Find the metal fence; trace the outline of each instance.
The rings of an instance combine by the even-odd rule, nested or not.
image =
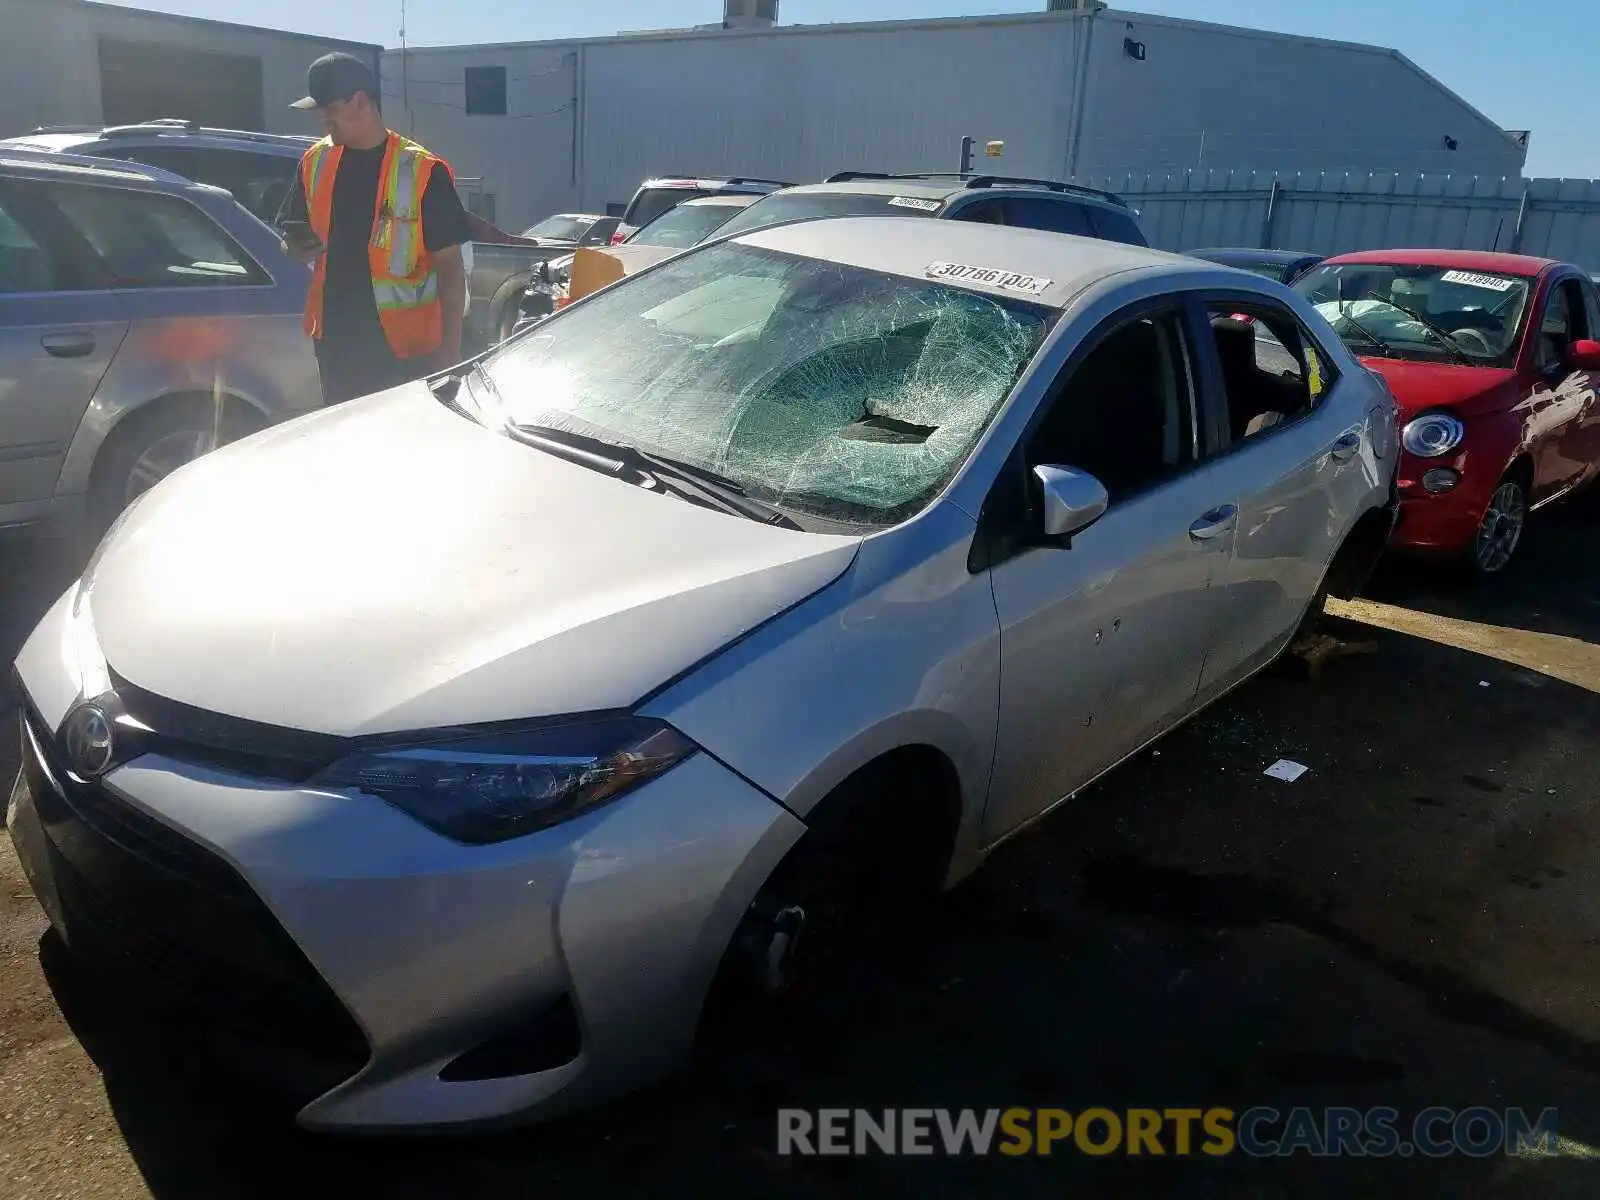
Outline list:
[[[1296,173],[1192,171],[1173,175],[1098,176],[1083,181],[1121,194],[1137,209],[1152,246],[1178,251],[1207,247],[1265,247],[1327,254],[1391,247],[1435,247],[1510,251],[1571,261],[1589,271],[1600,272],[1600,180],[1532,179],[1437,174]]]

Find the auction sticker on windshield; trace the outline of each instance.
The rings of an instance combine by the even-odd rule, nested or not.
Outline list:
[[[888,201],[888,205],[915,209],[928,212],[936,212],[941,206],[941,201],[924,198],[901,196],[894,196]]]
[[[1449,270],[1440,277],[1442,282],[1454,283],[1483,288],[1499,292],[1509,291],[1517,282],[1513,279],[1461,270]]]
[[[1036,277],[1001,269],[946,262],[934,262],[927,267],[926,272],[931,278],[967,283],[976,283],[1033,296],[1040,295],[1053,281],[1047,278]]]

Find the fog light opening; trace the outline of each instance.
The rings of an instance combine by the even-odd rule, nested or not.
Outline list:
[[[440,1071],[439,1079],[446,1082],[466,1082],[517,1077],[564,1066],[577,1058],[581,1049],[581,1031],[577,1013],[569,996],[565,994],[532,1020],[500,1034],[455,1058]]]
[[[1449,468],[1436,468],[1428,471],[1422,476],[1421,485],[1426,492],[1433,495],[1443,494],[1452,490],[1459,484],[1461,476],[1457,470]]]

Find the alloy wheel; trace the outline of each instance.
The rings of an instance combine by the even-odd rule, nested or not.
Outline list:
[[[1514,554],[1526,523],[1527,505],[1522,485],[1517,480],[1509,479],[1501,482],[1494,493],[1476,535],[1474,553],[1476,567],[1485,574],[1494,574],[1504,569]]]
[[[124,504],[130,503],[176,470],[213,449],[214,440],[210,430],[187,429],[170,432],[156,439],[141,452],[129,472],[124,497]]]

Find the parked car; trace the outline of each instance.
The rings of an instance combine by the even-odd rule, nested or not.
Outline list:
[[[1289,285],[1299,276],[1323,260],[1324,256],[1308,252],[1246,248],[1205,248],[1188,251],[1189,256],[1253,272]]]
[[[830,216],[918,216],[1024,227],[1140,245],[1148,245],[1136,216],[1123,199],[1110,192],[1058,181],[991,175],[963,176],[955,173],[889,174],[850,170],[833,175],[824,183],[792,187],[760,199],[721,227],[719,237],[746,232],[771,225]]]
[[[300,325],[309,273],[285,255],[277,236],[224,192],[145,165],[8,147],[0,158],[0,376],[0,526],[45,525],[58,532],[95,534],[154,482],[215,445],[321,405],[316,359]]]
[[[1403,453],[1400,474],[1402,511],[1395,537],[1397,549],[1458,557],[1479,575],[1495,575],[1510,564],[1530,513],[1592,482],[1600,468],[1600,410],[1595,399],[1600,373],[1600,299],[1591,278],[1571,264],[1510,254],[1432,249],[1362,252],[1330,258],[1295,282],[1294,289],[1313,302],[1368,367],[1386,380],[1401,405]]]
[[[854,171],[836,174],[823,184],[794,187],[760,197],[716,229],[718,238],[791,222],[841,216],[912,216],[1024,227],[1141,245],[1147,245],[1137,220],[1120,197],[1108,192],[1055,181],[996,176],[967,176],[939,173],[896,175]],[[592,255],[589,264],[609,267],[591,272],[587,288],[602,286],[657,261],[661,256],[638,252],[619,256],[620,271]],[[572,266],[568,261],[562,275],[551,278],[536,272],[533,291],[549,278],[556,304],[578,298],[586,288],[571,284]]]
[[[623,262],[629,273],[677,253],[710,237],[736,213],[761,198],[753,195],[728,194],[703,197],[685,202],[665,211],[654,220],[634,231],[623,244],[607,248],[605,252]],[[517,327],[535,322],[569,302],[573,254],[534,266],[523,294]]]
[[[162,991],[201,1010],[181,1027],[200,1044],[222,1023],[236,1054],[297,1071],[300,1125],[326,1130],[537,1119],[615,1096],[682,1063],[706,998],[804,991],[813,954],[884,914],[929,913],[918,897],[966,877],[995,846],[1280,655],[1323,593],[1352,594],[1389,534],[1397,453],[1393,399],[1306,302],[1267,281],[1144,248],[971,223],[874,218],[806,222],[708,242],[578,302],[461,371],[329,409],[196,462],[144,496],[20,651],[25,766],[6,823],[32,886],[72,954],[129,999]],[[1218,354],[1236,310],[1273,327],[1302,367],[1294,381]]]
[[[619,217],[590,214],[577,214],[565,213],[552,215],[523,231],[520,238],[542,244],[556,244],[570,246],[608,244],[619,223]]]
[[[104,127],[41,127],[29,135],[0,141],[0,148],[21,147],[144,163],[192,180],[227,189],[243,207],[267,224],[274,226],[283,201],[291,191],[302,157],[316,139],[307,136],[274,134],[206,127],[193,120],[162,119],[131,125]],[[515,244],[518,240],[469,211],[468,222],[474,241],[463,245],[462,254],[469,281],[479,277],[475,269],[475,244]],[[469,328],[473,327],[473,289],[471,285],[464,315]]]
[[[714,177],[680,175],[648,178],[641,183],[625,209],[619,225],[611,236],[612,244],[622,244],[635,231],[678,204],[701,197],[719,195],[761,195],[792,186],[788,182],[747,177]]]

